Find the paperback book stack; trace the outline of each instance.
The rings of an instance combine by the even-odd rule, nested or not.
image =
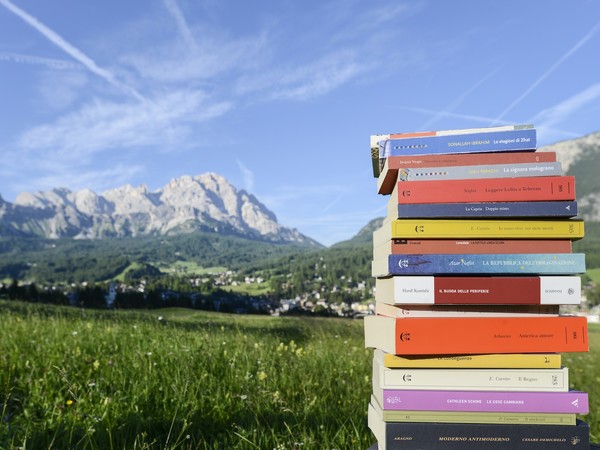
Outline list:
[[[560,314],[560,307],[581,302],[581,274],[585,272],[585,254],[572,252],[572,242],[584,237],[584,222],[578,218],[574,178],[564,174],[556,153],[536,151],[536,129],[530,125],[392,135],[371,136],[373,167],[379,194],[389,195],[388,213],[382,226],[373,233],[372,275],[376,278],[376,314],[365,318],[365,345],[373,350],[372,394],[367,419],[379,449],[543,449],[590,448],[588,425],[579,418],[588,412],[588,393],[569,389],[569,369],[563,365],[562,353],[588,351],[587,320],[583,317]]]

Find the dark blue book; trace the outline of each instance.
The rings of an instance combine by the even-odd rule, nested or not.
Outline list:
[[[560,253],[558,254],[428,254],[424,255],[398,254],[393,254],[372,261],[372,276],[377,277],[412,274],[425,275],[448,274],[478,274],[529,275],[533,274],[542,275],[572,275],[585,273],[585,253]]]
[[[514,151],[535,151],[537,143],[535,128],[521,128],[511,130],[475,132],[474,133],[440,134],[429,136],[384,139],[379,142],[379,158],[385,158],[391,156],[414,155],[445,154]]]
[[[533,202],[490,202],[468,203],[445,203],[423,204],[397,204],[397,218],[458,218],[481,217],[509,217],[513,218],[530,217],[561,217],[568,218],[578,216],[578,206],[576,201],[547,201]]]

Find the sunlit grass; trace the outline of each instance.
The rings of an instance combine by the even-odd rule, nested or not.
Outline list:
[[[280,318],[234,315],[176,309],[147,312],[95,311],[0,301],[0,448],[116,449],[367,449],[373,440],[365,422],[370,390],[370,361],[372,352],[363,348],[363,321],[313,318]],[[600,440],[600,326],[590,325],[590,353],[565,355],[565,364],[570,368],[572,387],[589,392],[592,413],[582,418],[591,424],[593,442]]]

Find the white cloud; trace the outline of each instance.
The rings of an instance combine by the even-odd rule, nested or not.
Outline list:
[[[195,39],[181,10],[177,4],[175,0],[164,0],[164,3],[167,9],[175,21],[180,34],[183,39],[188,47],[191,51],[195,51],[197,49],[197,45]]]
[[[68,42],[53,30],[48,27],[36,18],[13,4],[8,0],[0,0],[0,4],[16,15],[41,34],[47,39],[83,65],[90,71],[120,90],[123,91],[139,100],[145,100],[143,96],[130,86],[126,85],[115,78],[111,72],[98,66],[95,61],[75,46]]]
[[[254,192],[254,173],[250,169],[245,166],[241,160],[237,159],[236,158],[236,162],[242,174],[243,183],[244,185],[244,189],[250,193]]]
[[[184,137],[188,136],[193,125],[224,114],[232,106],[225,102],[210,103],[202,91],[181,91],[170,92],[149,102],[140,103],[136,102],[120,103],[98,100],[86,105],[78,111],[63,116],[53,123],[36,127],[23,134],[19,140],[19,146],[34,158],[56,158],[68,160],[75,158],[80,161],[85,161],[95,153],[118,149],[134,149],[144,146],[155,148],[161,146],[169,147],[180,142]]]
[[[50,58],[32,55],[23,54],[7,52],[0,52],[0,61],[12,62],[22,64],[40,65],[50,69],[59,70],[64,70],[77,69],[83,67],[78,63],[62,59]]]

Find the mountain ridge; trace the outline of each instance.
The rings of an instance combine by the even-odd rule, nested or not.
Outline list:
[[[275,242],[290,242],[316,246],[321,245],[293,228],[285,227],[279,224],[275,215],[253,195],[243,190],[238,190],[223,177],[215,173],[210,172],[195,176],[186,175],[173,179],[157,191],[149,191],[146,185],[134,186],[127,184],[98,194],[87,188],[75,191],[64,188],[55,188],[49,191],[27,192],[20,193],[12,204],[0,197],[0,235],[33,236],[52,238],[96,239],[111,237],[127,237],[180,234],[197,230],[236,234],[249,238]]]

